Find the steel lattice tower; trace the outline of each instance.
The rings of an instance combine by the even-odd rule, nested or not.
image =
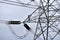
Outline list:
[[[59,4],[60,6],[59,0],[39,0],[39,3],[36,2],[36,0],[31,0],[31,1],[27,3],[19,2],[22,0],[17,0],[17,2],[12,1],[8,0],[2,0],[4,1],[0,1],[0,3],[3,3],[13,5],[26,7],[36,9],[29,15],[28,16],[23,22],[20,23],[20,24],[23,23],[25,24],[26,23],[36,23],[37,25],[36,26],[36,30],[35,31],[33,40],[37,40],[38,38],[42,36],[43,40],[54,40],[54,37],[55,39],[57,35],[60,35],[60,31],[59,27],[60,23],[60,11],[59,13],[60,9]],[[35,5],[30,4],[32,1]],[[52,34],[53,32],[54,34],[55,35]],[[18,23],[19,24],[19,21]],[[9,24],[10,24],[10,23],[9,22]],[[12,24],[13,24],[13,23],[12,22]],[[28,30],[29,30],[29,29],[28,28]]]

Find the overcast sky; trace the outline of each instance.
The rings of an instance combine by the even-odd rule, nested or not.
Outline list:
[[[17,20],[21,21],[21,22],[25,20],[29,14],[33,12],[34,9],[29,8],[31,9],[28,8],[17,6],[10,5],[6,4],[0,3],[0,20]],[[0,24],[0,40],[32,40],[33,38],[33,34],[31,33],[28,34],[27,37],[23,38],[25,39],[16,38],[11,32],[8,27],[8,25],[4,24]],[[17,26],[12,27],[14,26],[11,27],[16,31],[14,32],[18,33],[16,34],[20,36],[25,34],[26,32],[26,30],[23,26],[23,24],[21,24]]]
[[[29,8],[18,6],[11,5],[0,3],[0,20],[18,20],[22,22],[23,21],[27,18],[28,15],[32,13],[35,9]],[[26,35],[28,36],[23,39],[18,38],[14,36],[11,32],[8,27],[8,25],[4,24],[0,24],[0,40],[33,40],[33,36],[34,36],[31,32],[27,32],[30,34]],[[26,30],[23,26],[23,24],[18,25],[12,26],[12,27],[15,31],[17,34],[18,35],[20,36],[25,34],[26,32]],[[33,28],[37,27],[36,26],[36,25],[31,24],[27,24],[34,30]],[[58,40],[59,40],[59,36],[58,38],[55,39]],[[40,37],[39,40],[42,40]],[[27,0],[23,1],[26,2],[26,1]]]

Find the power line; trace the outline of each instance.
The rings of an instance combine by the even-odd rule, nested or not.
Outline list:
[[[38,6],[32,5],[30,4],[20,3],[12,1],[0,1],[0,3],[9,4],[11,5],[20,6],[24,7],[36,9]],[[32,7],[29,7],[30,6]],[[35,7],[36,8],[34,8],[34,7]]]

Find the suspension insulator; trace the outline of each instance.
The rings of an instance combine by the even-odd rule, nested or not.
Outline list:
[[[8,21],[8,24],[21,24],[21,22],[19,21]]]
[[[24,23],[24,27],[28,30],[30,31],[31,29],[28,25]]]
[[[34,1],[36,0],[32,0],[30,1]]]

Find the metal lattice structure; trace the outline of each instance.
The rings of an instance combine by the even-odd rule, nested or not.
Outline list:
[[[21,24],[21,23],[24,23],[24,26],[27,26],[27,25],[25,25],[25,23],[36,23],[37,24],[36,29],[34,34],[34,37],[33,40],[37,40],[40,36],[42,36],[43,40],[54,40],[54,38],[56,38],[57,35],[60,35],[60,29],[59,29],[59,25],[60,25],[60,7],[59,6],[60,6],[60,0],[38,0],[37,2],[36,0],[30,0],[28,2],[22,2],[21,0],[11,1],[11,0],[2,0],[2,1],[0,1],[0,3],[10,4],[10,5],[22,6],[22,7],[32,8],[32,9],[36,9],[30,15],[28,15],[28,17],[23,22],[18,21],[18,22],[15,21],[15,22],[14,21],[10,21],[10,22],[12,22],[12,23],[8,23],[8,24],[13,24],[16,23],[16,24]],[[30,28],[28,29],[30,31],[31,29]],[[52,33],[54,33],[54,35]],[[32,4],[32,3],[34,3]],[[27,29],[27,27],[26,28]],[[23,0],[24,1],[24,0]],[[7,21],[6,21],[7,22]],[[8,22],[9,22],[9,21]],[[29,26],[28,26],[29,27]]]

